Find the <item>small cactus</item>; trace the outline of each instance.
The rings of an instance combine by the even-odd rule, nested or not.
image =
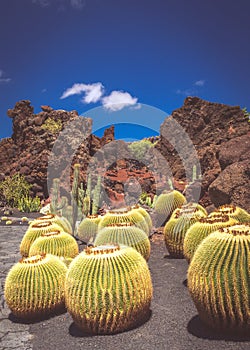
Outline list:
[[[218,331],[237,332],[250,333],[250,324],[249,320],[250,310],[250,264],[250,225],[239,224],[226,228],[222,228],[214,232],[207,237],[203,241],[197,249],[192,260],[188,270],[188,287],[200,317],[204,323]]]
[[[203,240],[205,238],[213,232],[222,227],[226,227],[231,226],[239,222],[236,220],[220,213],[215,214],[211,213],[208,217],[202,218],[192,225],[187,231],[185,236],[183,248],[184,248],[184,255],[188,262],[190,262],[196,250],[199,245]]]
[[[148,261],[150,254],[150,242],[148,237],[144,231],[137,227],[133,225],[134,224],[129,222],[127,223],[123,223],[111,224],[99,231],[94,242],[95,246],[102,245],[108,243],[115,243],[124,245],[129,246],[135,249]]]
[[[114,210],[111,210],[108,212],[102,217],[100,222],[98,226],[98,230],[99,230],[111,224],[126,222],[131,222],[136,226],[140,228],[148,235],[149,235],[149,228],[143,216],[138,212],[132,211],[129,206],[125,208],[122,208]]]
[[[160,194],[157,199],[154,206],[156,215],[157,215],[157,222],[160,226],[162,224],[170,217],[174,210],[180,207],[184,204],[186,203],[186,199],[180,191],[172,190],[174,191],[169,191],[165,193]]]
[[[69,258],[73,258],[78,255],[79,251],[77,242],[72,236],[65,232],[61,232],[57,230],[45,233],[44,233],[33,242],[30,248],[29,252],[29,256],[37,255],[43,253],[43,252],[61,257]]]
[[[183,245],[185,236],[188,229],[196,222],[201,218],[206,216],[204,208],[199,209],[196,203],[191,203],[176,209],[173,213],[170,219],[166,224],[163,231],[165,243],[170,256],[177,258],[184,258]]]
[[[112,334],[124,331],[132,328],[136,326],[148,317],[152,294],[152,285],[150,273],[145,259],[133,248],[125,246],[121,247],[114,245],[105,245],[107,246],[89,247],[77,256],[71,263],[66,277],[65,288],[65,300],[67,309],[76,323],[85,333],[96,334]]]
[[[7,225],[12,225],[13,221],[12,223],[12,220],[8,220],[4,223]]]
[[[102,217],[96,214],[94,215],[90,215],[83,219],[78,227],[78,237],[86,243],[93,242],[97,234],[98,230],[98,225]]]
[[[28,228],[22,239],[20,246],[20,252],[23,257],[28,257],[29,255],[29,250],[31,245],[35,240],[36,239],[42,235],[43,233],[52,232],[56,230],[61,231],[63,231],[61,227],[60,226],[49,221],[44,221],[40,222],[32,222]]]
[[[55,312],[64,308],[64,285],[67,268],[63,262],[57,257],[47,254],[42,254],[26,258],[21,260],[10,269],[5,282],[4,294],[6,302],[13,314],[19,318],[28,319],[43,317]]]

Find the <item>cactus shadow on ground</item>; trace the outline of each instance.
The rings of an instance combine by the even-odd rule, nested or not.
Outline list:
[[[213,340],[220,340],[236,342],[248,342],[250,339],[250,334],[235,334],[223,332],[216,331],[212,329],[207,327],[202,321],[198,315],[195,315],[189,322],[187,326],[187,329],[189,333],[196,337],[204,339]]]
[[[14,323],[21,324],[33,324],[50,319],[55,317],[66,313],[67,312],[66,308],[61,308],[57,310],[50,314],[46,314],[35,317],[31,317],[27,319],[17,317],[11,312],[8,317],[9,320]]]
[[[69,328],[69,334],[74,337],[81,338],[97,336],[103,335],[104,336],[112,336],[112,334],[108,335],[104,334],[93,334],[87,333],[82,330],[77,326],[75,322],[72,322]],[[125,333],[132,330],[132,329],[136,329],[149,321],[152,315],[152,311],[151,308],[146,316],[142,319],[138,321],[136,325],[134,325],[134,327],[128,329],[121,333]]]

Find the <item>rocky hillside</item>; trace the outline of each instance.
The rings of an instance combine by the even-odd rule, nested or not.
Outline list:
[[[201,166],[202,175],[201,192],[201,201],[206,207],[212,203],[216,206],[227,203],[232,203],[240,205],[250,211],[250,126],[249,119],[245,112],[238,107],[233,107],[223,104],[207,102],[196,97],[187,97],[183,106],[172,113],[171,118],[178,122],[187,133],[196,149]],[[167,118],[161,126],[161,135],[160,140],[156,146],[167,160],[175,178],[185,180],[186,174],[182,163],[177,151],[164,135],[167,134],[169,123]],[[180,138],[179,142],[181,146],[185,147]]]

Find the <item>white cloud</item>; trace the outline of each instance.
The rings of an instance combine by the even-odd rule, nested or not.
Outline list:
[[[97,83],[91,84],[77,83],[72,86],[72,87],[65,90],[60,98],[61,99],[63,99],[73,95],[79,95],[83,93],[85,93],[85,95],[82,100],[85,103],[95,103],[100,100],[103,95],[104,91],[104,89],[103,85],[99,82]]]
[[[205,85],[205,80],[199,80],[195,82],[194,85],[197,86],[201,87]]]
[[[197,92],[197,90],[193,89],[187,89],[183,90],[179,89],[176,91],[176,95],[177,94],[185,96],[191,96],[196,94]]]
[[[48,7],[50,4],[50,0],[32,0],[32,4],[33,3],[40,5],[42,7]]]
[[[70,3],[73,8],[77,10],[81,10],[85,5],[85,0],[70,0]]]
[[[4,77],[4,73],[3,70],[0,70],[0,83],[7,83],[11,81],[11,78],[8,78]]]
[[[103,97],[102,102],[103,105],[105,109],[112,111],[117,111],[121,110],[125,107],[131,106],[135,106],[137,103],[138,99],[134,97],[131,96],[128,92],[118,91],[112,91],[110,95],[108,96]]]

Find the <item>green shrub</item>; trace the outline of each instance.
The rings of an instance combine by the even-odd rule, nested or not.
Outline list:
[[[41,208],[41,203],[40,198],[36,196],[37,197],[33,198],[28,195],[21,197],[18,201],[18,210],[22,212],[28,212],[26,213],[33,212],[38,212]]]
[[[153,145],[150,141],[146,140],[142,140],[134,142],[133,142],[127,146],[137,160],[139,161],[143,161],[148,151]]]
[[[60,119],[56,121],[54,119],[50,118],[47,118],[45,122],[41,127],[41,128],[50,132],[53,134],[57,133],[61,131],[63,126],[62,123],[62,121]]]
[[[0,183],[0,193],[6,202],[7,205],[11,207],[18,207],[18,203],[20,199],[29,196],[29,191],[32,185],[29,184],[25,179],[24,175],[20,175],[19,173],[14,174],[16,175],[6,177],[6,179],[1,182]]]

